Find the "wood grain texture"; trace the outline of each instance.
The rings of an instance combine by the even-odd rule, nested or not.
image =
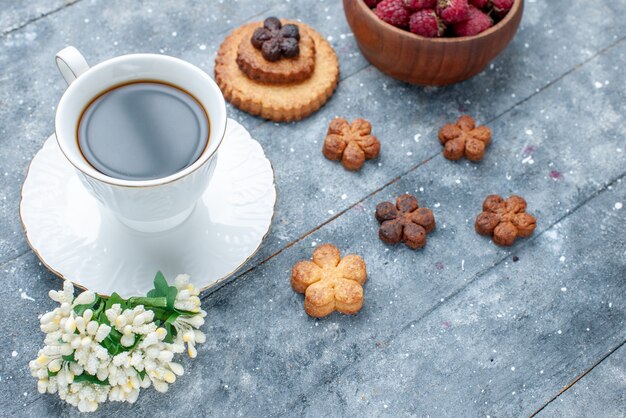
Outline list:
[[[364,56],[375,66],[383,72],[399,80],[414,84],[439,86],[453,84],[473,77],[485,68],[510,42],[516,33],[522,17],[524,5],[523,0],[518,0],[505,18],[493,27],[477,36],[456,38],[426,38],[395,27],[382,21],[360,0],[343,0],[346,17]]]
[[[499,416],[527,416],[557,394],[624,339],[623,281],[608,289],[602,282],[624,276],[624,252],[614,248],[625,209],[615,209],[615,203],[626,203],[623,185],[626,157],[623,132],[626,127],[626,74],[618,69],[626,65],[626,3],[577,0],[527,1],[519,32],[505,50],[475,78],[444,88],[421,88],[391,79],[370,65],[360,53],[338,0],[294,0],[170,1],[85,0],[33,22],[3,38],[1,58],[4,77],[0,77],[0,218],[0,302],[15,320],[4,321],[0,363],[0,417],[85,416],[52,396],[39,394],[27,366],[43,342],[37,316],[55,307],[46,294],[59,283],[27,248],[18,218],[19,192],[29,160],[53,128],[54,108],[65,86],[49,55],[70,43],[78,47],[92,64],[124,53],[158,52],[180,57],[212,73],[217,46],[234,27],[271,16],[301,19],[327,37],[340,57],[342,81],[336,94],[319,113],[298,123],[274,124],[229,107],[229,115],[244,125],[262,145],[276,171],[279,201],[272,231],[260,252],[230,284],[203,296],[202,306],[208,311],[207,338],[194,361],[183,360],[185,375],[164,395],[151,389],[143,391],[136,404],[110,403],[92,416],[202,416],[300,416],[305,408],[311,416],[367,415],[398,416],[413,405],[415,416],[480,416],[481,410]],[[292,291],[288,276],[295,261],[310,257],[313,248],[327,241],[365,257],[368,268],[364,307],[356,317],[334,314],[323,320],[309,319],[302,308],[303,296]],[[471,223],[486,193],[522,194],[541,223],[533,238],[519,241],[509,252],[474,234]],[[423,250],[387,246],[378,239],[374,205],[408,191],[433,210],[439,225]],[[329,121],[336,116],[370,119],[383,147],[379,159],[353,174],[323,157],[320,149]],[[450,162],[442,158],[436,130],[465,112],[493,128],[494,141],[481,164]],[[550,404],[554,405],[574,390],[586,405],[572,403],[561,415],[599,417],[623,409],[619,392],[604,393],[604,387],[614,388],[617,371],[595,390],[582,397],[589,373]],[[385,392],[403,383],[397,372],[421,384],[413,391],[365,393],[365,400],[346,389],[388,382]],[[463,372],[450,379],[457,391],[439,377],[446,370]],[[566,229],[548,226],[571,217]],[[483,394],[479,384],[492,378],[496,377]],[[548,405],[543,416],[558,416]],[[420,357],[426,347],[432,364]],[[361,376],[361,380],[345,383],[349,376]],[[596,367],[607,365],[617,350]],[[545,332],[553,335],[535,345]]]

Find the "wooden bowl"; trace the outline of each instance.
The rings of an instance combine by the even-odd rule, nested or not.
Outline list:
[[[381,71],[395,78],[409,83],[425,85],[446,85],[469,79],[477,74],[507,46],[514,36],[520,23],[523,12],[523,0],[516,0],[513,7],[503,19],[490,29],[473,37],[443,38],[426,38],[395,27],[379,19],[368,7],[363,0],[343,0],[345,14],[359,46],[364,56]]]

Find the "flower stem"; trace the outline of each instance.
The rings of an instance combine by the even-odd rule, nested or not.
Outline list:
[[[144,305],[146,307],[152,307],[163,308],[167,306],[167,297],[132,297],[128,299],[128,303],[132,306]]]

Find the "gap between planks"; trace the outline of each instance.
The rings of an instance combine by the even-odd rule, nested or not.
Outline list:
[[[37,16],[30,18],[25,21],[7,29],[3,31],[0,35],[1,38],[19,30],[31,24],[47,17],[67,8],[79,3],[84,0],[74,0],[73,2],[65,4],[50,11],[44,12]]]
[[[581,374],[575,378],[562,389],[547,402],[532,414],[530,417],[534,417],[542,411],[546,407],[557,399],[576,384],[590,372],[623,346],[626,344],[626,339],[624,341],[615,347],[611,349],[597,361],[588,369]]]
[[[31,248],[27,246],[27,248],[21,252],[14,256],[6,260],[0,262],[0,268],[4,267],[5,266],[31,252]]]

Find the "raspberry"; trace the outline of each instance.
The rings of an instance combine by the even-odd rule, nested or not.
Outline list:
[[[380,19],[392,25],[400,28],[404,28],[408,26],[410,16],[408,10],[405,8],[403,0],[384,0],[378,4],[374,12]]]
[[[485,10],[486,9],[490,6],[490,0],[469,0],[469,4],[481,9]]]
[[[417,11],[425,9],[434,9],[436,5],[437,1],[438,0],[404,0],[405,6],[411,11]]]
[[[427,9],[418,11],[411,15],[409,25],[411,33],[426,37],[441,37],[446,31],[445,25],[437,15],[434,9]]]
[[[380,0],[364,0],[364,1],[368,7],[373,8],[374,8],[382,1]]]
[[[494,13],[495,11],[496,15],[500,17],[504,17],[512,7],[514,2],[514,0],[491,0],[491,2],[494,8]]]
[[[458,36],[474,36],[484,31],[493,26],[493,21],[489,16],[474,6],[470,5],[468,11],[468,20],[458,23],[453,26],[453,32]]]
[[[436,9],[437,13],[444,22],[452,24],[461,22],[467,19],[468,9],[468,0],[438,0],[437,7]]]

